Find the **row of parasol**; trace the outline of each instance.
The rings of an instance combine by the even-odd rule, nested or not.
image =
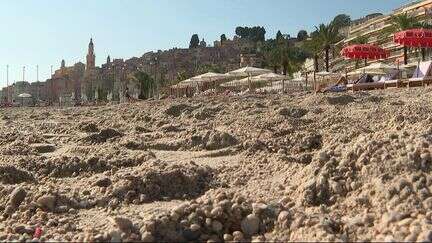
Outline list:
[[[236,83],[238,82],[243,84],[245,83],[250,86],[252,82],[281,80],[286,78],[286,76],[278,74],[272,73],[271,70],[252,67],[245,67],[226,73],[228,74],[223,74],[210,72],[185,80],[174,86],[171,87],[175,88],[196,87],[206,84],[216,87],[217,85],[229,83],[227,86],[232,83]],[[239,80],[229,81],[229,80],[235,78],[245,78]]]
[[[402,45],[406,47],[421,48],[432,48],[432,30],[426,29],[411,29],[395,33],[393,38],[395,43]],[[389,51],[377,46],[369,44],[357,44],[355,45],[351,45],[343,48],[340,54],[344,57],[349,59],[364,60],[373,60],[386,59],[389,55]]]

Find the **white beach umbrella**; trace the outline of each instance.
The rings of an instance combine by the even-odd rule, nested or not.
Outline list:
[[[285,81],[287,77],[287,76],[279,74],[274,73],[272,72],[273,73],[268,73],[262,74],[258,76],[251,78],[251,81],[259,81],[270,82],[271,85],[273,85],[272,82],[275,81],[281,81],[282,85],[282,89],[284,90],[285,85]]]
[[[375,70],[371,70],[359,69],[354,71],[353,71],[349,73],[346,74],[349,76],[353,76],[365,74],[376,75],[386,75],[387,73],[383,71]]]
[[[17,96],[20,98],[30,98],[33,96],[30,94],[26,93],[22,93]]]
[[[254,81],[278,81],[286,79],[287,77],[284,75],[273,73],[265,73],[267,74],[262,74],[258,76],[253,77],[251,80]]]
[[[202,74],[192,78],[189,80],[195,81],[201,83],[213,83],[214,88],[216,88],[216,82],[229,78],[229,76],[225,74],[215,73],[211,72],[207,72],[209,73]]]
[[[255,76],[267,73],[271,73],[272,72],[271,70],[258,68],[252,67],[245,67],[232,71],[228,72],[229,77],[230,76],[237,77],[248,77]]]
[[[357,71],[370,74],[381,75],[378,73],[386,72],[399,69],[396,67],[398,66],[383,63],[381,62],[377,62],[365,67],[357,69],[356,71]],[[374,74],[377,73],[379,74]]]
[[[207,72],[209,73],[202,74],[195,77],[193,77],[189,80],[200,82],[210,82],[217,81],[221,80],[226,79],[229,77],[225,74],[221,74],[219,73]]]
[[[249,78],[243,78],[245,79],[234,80],[221,84],[222,87],[230,87],[243,86],[247,86],[249,83]]]
[[[377,62],[363,68],[363,69],[368,70],[393,70],[397,69],[397,67],[396,65],[386,64],[381,62]]]
[[[271,70],[258,68],[252,67],[245,67],[229,72],[228,71],[228,75],[234,77],[248,77],[249,89],[251,89],[251,82],[250,78],[253,76],[261,75],[262,74],[269,73],[273,72]]]

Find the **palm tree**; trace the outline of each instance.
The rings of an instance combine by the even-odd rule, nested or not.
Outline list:
[[[349,44],[367,44],[369,42],[369,38],[366,36],[359,36],[349,42]]]
[[[267,66],[272,68],[274,72],[274,73],[278,73],[280,66],[281,55],[280,50],[280,49],[276,47],[274,48],[273,48],[264,52],[264,56],[266,61]]]
[[[139,84],[140,90],[139,98],[142,99],[144,99],[152,97],[152,90],[154,89],[155,85],[155,80],[148,74],[144,72],[140,71],[137,72],[130,76],[130,79],[137,82]]]
[[[308,57],[308,53],[303,50],[303,49],[293,46],[286,45],[281,47],[281,65],[283,68],[283,74],[286,75],[290,75],[297,71],[301,69],[301,67],[307,58]]]
[[[318,28],[315,26],[317,34],[316,37],[321,46],[321,47],[325,52],[325,63],[327,73],[329,70],[329,53],[333,45],[341,39],[337,28],[331,23],[327,25],[323,24],[320,24]]]
[[[280,63],[282,67],[283,71],[282,70],[283,75],[287,75],[288,71],[289,68],[293,61],[293,56],[291,50],[291,48],[287,45],[289,44],[281,44],[280,46],[279,44],[280,59]]]
[[[304,50],[297,47],[291,45],[287,39],[280,36],[278,40],[267,40],[263,47],[263,52],[265,59],[267,67],[272,68],[275,73],[278,73],[280,67],[282,67],[282,72],[284,75],[291,74],[300,68],[300,67],[308,56]]]
[[[303,46],[306,51],[310,53],[310,54],[313,58],[314,62],[314,70],[315,72],[319,72],[319,66],[318,64],[319,54],[321,51],[321,46],[319,41],[318,38],[314,37],[310,39],[306,40]]]
[[[280,66],[281,55],[278,43],[278,41],[274,39],[270,39],[266,41],[265,41],[262,46],[260,51],[264,57],[265,62],[264,65],[265,67],[273,69],[274,73],[278,73]]]

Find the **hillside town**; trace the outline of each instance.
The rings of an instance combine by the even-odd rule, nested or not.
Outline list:
[[[97,97],[117,101],[124,101],[124,91],[127,87],[134,97],[138,98],[139,90],[139,85],[129,77],[135,72],[143,71],[149,74],[162,85],[178,80],[179,75],[193,75],[199,67],[216,66],[227,71],[242,66],[260,66],[259,59],[252,54],[242,54],[241,50],[248,47],[251,43],[236,38],[232,40],[226,40],[222,43],[216,41],[213,47],[208,47],[203,39],[197,48],[189,49],[172,49],[167,51],[149,52],[138,58],[133,58],[126,60],[107,57],[106,63],[99,67],[95,66],[96,59],[95,46],[91,38],[86,56],[86,64],[79,62],[71,66],[66,66],[65,60],[61,61],[60,68],[54,71],[51,78],[43,82],[16,81],[8,87],[4,87],[1,92],[2,101],[12,101],[19,100],[18,95],[24,93],[30,94],[34,99],[52,104],[72,104],[72,102],[80,100],[87,101],[97,100]]]

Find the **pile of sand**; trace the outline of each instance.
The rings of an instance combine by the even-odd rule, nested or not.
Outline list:
[[[245,97],[200,97],[193,99],[166,100],[96,107],[66,108],[25,108],[0,110],[0,226],[0,240],[13,241],[39,240],[72,241],[212,241],[432,241],[432,235],[432,157],[431,152],[432,144],[430,88],[404,90],[390,90],[349,94],[334,94],[316,95],[301,93],[290,96],[267,95],[252,95]]]

